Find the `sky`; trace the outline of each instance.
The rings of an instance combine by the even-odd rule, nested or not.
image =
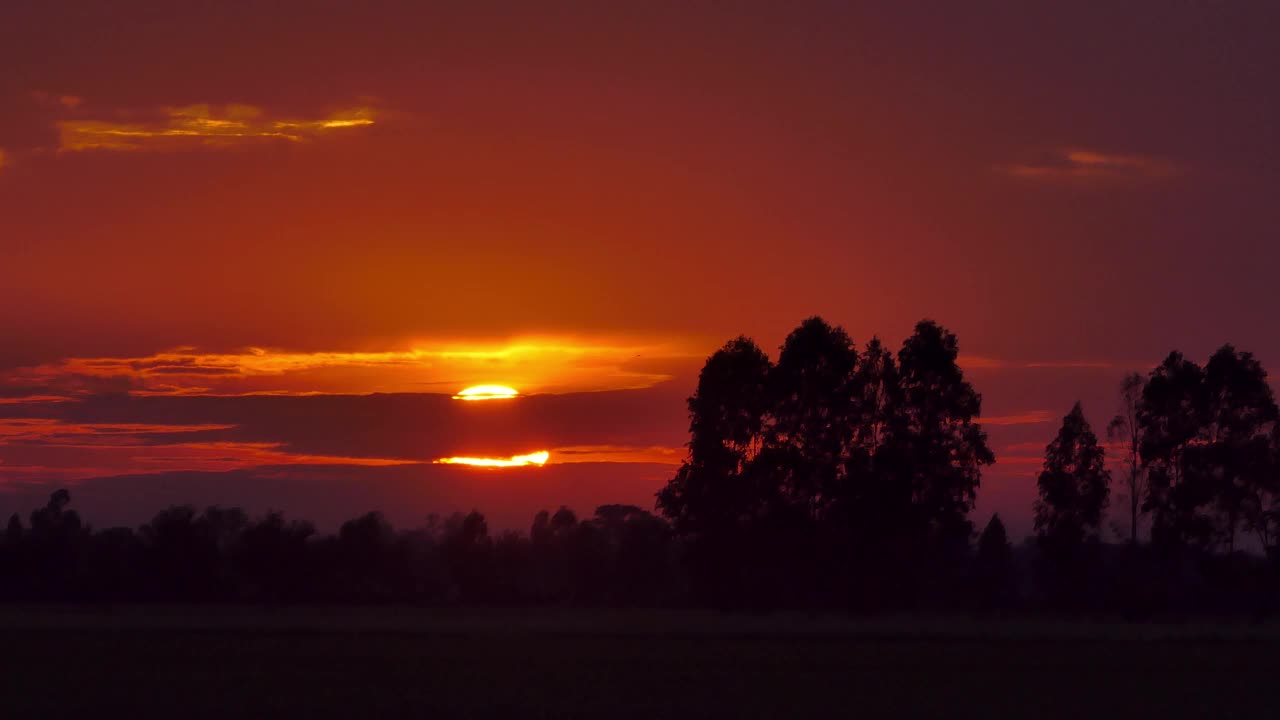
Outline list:
[[[920,318],[934,318],[959,335],[962,367],[984,397],[983,420],[999,462],[984,474],[975,520],[999,510],[1015,534],[1027,532],[1042,449],[1077,398],[1101,433],[1125,372],[1149,369],[1175,347],[1200,360],[1226,341],[1280,366],[1276,328],[1280,167],[1280,5],[1266,2],[1012,3],[639,3],[205,2],[8,0],[0,11],[0,392],[0,512],[26,511],[60,485],[94,524],[139,523],[170,502],[279,507],[328,527],[371,508],[409,525],[431,514],[482,508],[497,527],[525,528],[538,508],[627,502],[647,507],[680,460],[688,433],[684,404],[704,358],[728,339],[745,333],[775,353],[788,331],[813,313],[844,326],[860,345],[875,335],[896,347]],[[486,469],[434,463],[445,456],[504,457],[549,451],[545,466]],[[451,395],[482,382],[518,388],[518,400],[458,402]]]

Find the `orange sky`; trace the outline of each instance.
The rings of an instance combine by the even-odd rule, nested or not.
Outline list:
[[[1100,429],[1123,371],[1149,367],[1174,346],[1198,358],[1226,340],[1280,364],[1274,321],[1280,96],[1275,90],[1280,13],[1270,4],[1038,6],[979,2],[924,10],[855,3],[642,3],[475,3],[450,11],[414,2],[174,3],[132,0],[110,4],[15,1],[0,22],[0,410],[0,512],[15,509],[50,483],[110,475],[306,465],[390,477],[372,462],[437,483],[431,459],[473,452],[505,456],[560,448],[546,467],[519,476],[548,490],[491,510],[532,516],[535,503],[582,503],[596,491],[558,500],[557,458],[579,460],[623,501],[648,504],[665,470],[640,461],[674,462],[685,432],[683,405],[703,356],[741,332],[774,349],[801,318],[819,312],[862,342],[877,332],[894,346],[920,317],[934,317],[957,333],[1001,463],[987,475],[979,507],[1026,517],[1039,450],[1077,397]],[[472,416],[442,402],[465,385],[509,383],[532,397]],[[328,513],[335,490],[301,484],[287,509]],[[184,499],[181,483],[134,498],[150,506]],[[442,494],[408,495],[406,514],[427,512]],[[249,479],[220,501],[260,504]],[[492,509],[460,493],[448,501]]]

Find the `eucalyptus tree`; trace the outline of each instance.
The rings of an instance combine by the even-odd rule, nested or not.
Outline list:
[[[898,356],[899,391],[901,395],[900,430],[894,440],[897,447],[893,457],[902,465],[894,470],[909,487],[914,521],[923,534],[967,542],[973,528],[967,517],[975,501],[983,468],[996,460],[978,420],[981,413],[981,396],[965,378],[957,362],[958,342],[955,335],[931,320],[923,320],[916,325],[914,333],[905,340]]]
[[[1147,486],[1146,470],[1141,457],[1142,428],[1139,419],[1146,380],[1141,374],[1135,372],[1125,376],[1120,385],[1119,409],[1108,425],[1108,435],[1111,440],[1120,444],[1124,465],[1124,485],[1127,492],[1126,500],[1129,513],[1129,540],[1132,545],[1137,545],[1139,540],[1139,522]]]
[[[1046,448],[1043,468],[1037,479],[1039,497],[1034,506],[1035,529],[1041,544],[1052,551],[1068,552],[1087,540],[1096,539],[1103,513],[1108,505],[1110,475],[1105,466],[1105,452],[1084,415],[1081,405],[1078,401],[1065,418],[1056,437]]]

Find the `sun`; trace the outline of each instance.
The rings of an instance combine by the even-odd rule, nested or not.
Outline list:
[[[507,386],[497,385],[477,385],[462,390],[452,397],[457,400],[472,401],[503,399],[511,399],[517,397],[519,393],[516,389]]]

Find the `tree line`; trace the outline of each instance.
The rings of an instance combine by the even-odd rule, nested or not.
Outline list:
[[[814,316],[787,335],[775,362],[749,338],[736,337],[707,359],[689,402],[688,457],[656,498],[656,514],[634,506],[604,505],[587,519],[566,508],[537,514],[527,533],[491,533],[480,512],[430,518],[419,528],[396,530],[377,512],[354,518],[328,537],[275,511],[254,519],[239,509],[172,507],[139,528],[90,529],[70,507],[66,489],[54,493],[45,507],[11,519],[0,543],[0,599],[11,601],[400,602],[436,604],[691,605],[731,608],[1086,610],[1139,616],[1171,612],[1267,611],[1275,601],[1280,573],[1280,422],[1264,368],[1249,354],[1224,345],[1202,367],[1174,352],[1147,375],[1131,374],[1120,385],[1118,411],[1107,427],[1110,445],[1100,442],[1077,402],[1046,449],[1034,507],[1035,537],[1015,547],[997,515],[977,534],[970,518],[984,469],[996,461],[980,424],[981,398],[959,368],[957,337],[934,321],[921,321],[895,353],[875,337],[859,348],[843,329]],[[1115,526],[1126,542],[1110,543],[1102,526],[1113,495],[1107,448],[1112,448],[1126,527]],[[1257,552],[1242,552],[1247,537]]]
[[[592,517],[580,519],[568,508],[536,514],[528,533],[492,533],[480,512],[429,517],[421,527],[397,531],[380,513],[370,512],[343,523],[336,534],[322,536],[306,521],[289,520],[277,511],[252,519],[242,509],[213,507],[198,512],[190,506],[171,506],[138,528],[91,529],[70,506],[70,494],[64,488],[53,493],[47,505],[30,513],[28,524],[14,514],[0,542],[0,600],[11,602],[310,603],[413,603],[437,605],[531,605],[658,606],[674,601],[672,539],[665,522],[640,508],[622,505],[600,506]]]

